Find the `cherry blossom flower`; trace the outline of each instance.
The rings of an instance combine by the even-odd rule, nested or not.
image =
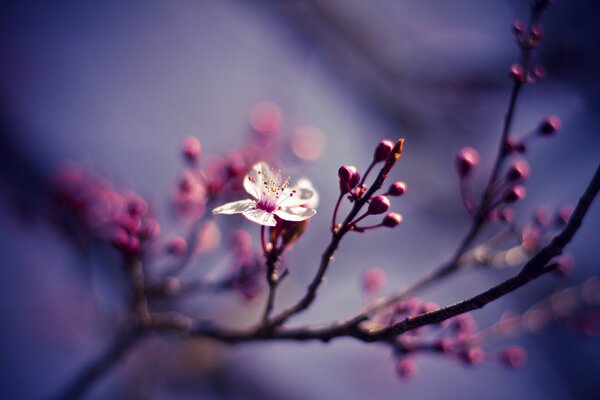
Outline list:
[[[244,179],[243,185],[246,192],[255,198],[227,203],[212,210],[213,214],[241,214],[252,222],[267,226],[273,226],[277,224],[275,216],[286,221],[303,221],[315,215],[316,211],[310,206],[315,206],[317,197],[316,192],[309,181],[305,179],[299,180],[296,186],[289,186],[289,178],[283,179],[280,171],[272,169],[266,162],[257,162]]]

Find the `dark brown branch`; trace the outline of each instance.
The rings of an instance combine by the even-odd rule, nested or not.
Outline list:
[[[202,325],[191,331],[192,336],[213,338],[227,343],[233,343],[250,341],[289,340],[301,341],[308,340],[318,340],[326,342],[332,339],[342,337],[352,337],[365,342],[388,341],[401,334],[426,325],[437,324],[460,314],[478,309],[495,300],[521,287],[542,275],[552,270],[554,266],[548,266],[550,260],[560,254],[579,229],[594,199],[600,190],[600,163],[592,179],[578,203],[569,221],[563,229],[548,245],[544,247],[532,258],[525,265],[517,275],[480,294],[468,299],[432,312],[422,314],[416,317],[407,318],[400,322],[384,329],[369,331],[361,328],[359,324],[335,323],[319,327],[284,328],[267,331],[241,331],[221,329],[210,325]]]

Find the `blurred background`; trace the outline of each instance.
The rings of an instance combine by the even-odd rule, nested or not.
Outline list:
[[[283,114],[282,136],[292,145],[297,134],[308,130],[321,151],[307,155],[293,146],[287,160],[293,175],[310,177],[321,195],[321,206],[308,231],[287,257],[291,273],[280,289],[278,308],[292,304],[304,291],[328,239],[328,225],[337,193],[337,168],[343,163],[365,168],[379,139],[405,137],[405,153],[393,176],[407,182],[409,192],[392,206],[405,217],[402,227],[346,237],[315,305],[293,323],[320,323],[351,314],[364,305],[359,283],[360,272],[375,265],[388,273],[387,293],[404,285],[447,260],[471,221],[461,205],[453,162],[457,150],[468,145],[480,150],[482,165],[474,187],[482,186],[493,161],[511,85],[506,70],[519,56],[510,28],[515,19],[528,17],[528,1],[428,0],[252,0],[49,2],[27,0],[0,4],[0,255],[0,308],[3,322],[0,337],[0,397],[8,399],[46,398],[58,392],[84,364],[106,347],[114,333],[110,324],[122,314],[123,288],[113,285],[119,269],[117,256],[105,251],[75,252],[53,226],[33,212],[43,203],[50,173],[65,160],[75,161],[148,199],[166,234],[183,232],[169,202],[171,190],[182,169],[180,142],[190,134],[200,138],[205,155],[224,153],[242,143],[248,132],[248,115],[258,102],[269,101],[278,104]],[[209,341],[184,342],[163,336],[147,339],[95,385],[88,398],[362,399],[366,398],[471,399],[599,399],[600,342],[595,338],[575,334],[556,324],[537,334],[508,339],[503,345],[520,344],[528,350],[528,364],[516,371],[494,364],[471,367],[433,355],[416,356],[418,372],[409,380],[397,379],[389,348],[344,339],[329,343],[265,343],[229,347]],[[591,1],[556,1],[543,18],[544,39],[533,59],[546,68],[548,77],[541,84],[527,87],[519,102],[513,131],[519,136],[532,130],[550,113],[562,117],[563,129],[555,138],[538,142],[526,155],[532,170],[527,199],[516,207],[517,218],[525,222],[539,203],[555,206],[576,202],[599,161],[600,68],[598,10]],[[570,248],[577,266],[569,278],[545,277],[473,314],[481,327],[495,321],[504,310],[522,311],[559,288],[578,283],[599,272],[600,205],[595,204]],[[198,316],[213,316],[231,326],[247,326],[259,316],[263,302],[248,305],[233,295],[191,296],[185,305]],[[471,270],[418,294],[424,299],[447,304],[484,290],[514,273],[510,270]],[[209,273],[219,266],[198,261],[185,272],[190,276]],[[258,228],[247,223],[247,229],[258,237]]]

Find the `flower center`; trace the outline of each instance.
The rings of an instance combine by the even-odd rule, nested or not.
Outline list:
[[[289,184],[289,177],[285,180],[281,180],[280,172],[274,172],[273,176],[265,176],[268,174],[262,174],[259,170],[259,179],[262,179],[262,183],[261,194],[256,206],[259,209],[272,214],[277,208],[281,196],[287,188]],[[295,190],[289,195],[292,196]]]

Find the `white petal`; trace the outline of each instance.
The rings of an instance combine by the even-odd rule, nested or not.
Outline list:
[[[256,206],[256,201],[248,199],[249,200],[244,200],[227,203],[223,205],[212,210],[212,214],[236,214],[241,213]]]
[[[286,189],[282,194],[277,204],[280,207],[284,207],[288,208],[301,206],[311,208],[316,208],[318,201],[318,194],[308,179],[302,179],[292,188]]]
[[[313,209],[302,207],[285,207],[287,208],[282,208],[275,211],[274,210],[274,214],[284,220],[291,221],[302,221],[307,219],[315,215],[316,211]]]
[[[276,221],[274,216],[266,211],[255,208],[253,208],[243,212],[244,217],[253,222],[257,223],[261,225],[270,226],[276,226]]]
[[[271,174],[271,170],[268,164],[264,162],[259,162],[254,164],[252,168],[248,174],[244,178],[243,185],[246,192],[256,199],[258,200],[263,187],[264,180],[269,178]]]
[[[310,181],[309,179],[303,178],[298,181],[296,185],[296,189],[299,192],[303,192],[299,195],[307,202],[301,205],[305,206],[304,207],[316,209],[319,203],[319,197],[318,193]]]

